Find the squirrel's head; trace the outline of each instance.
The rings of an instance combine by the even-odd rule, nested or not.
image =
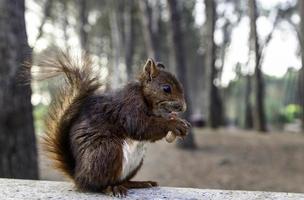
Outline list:
[[[148,59],[144,66],[142,74],[140,76],[140,80],[142,84],[144,97],[151,108],[153,114],[159,116],[165,117],[169,117],[170,114],[183,112],[186,110],[186,106],[183,89],[181,84],[174,75],[165,70],[163,65],[159,63],[155,63],[152,59]]]

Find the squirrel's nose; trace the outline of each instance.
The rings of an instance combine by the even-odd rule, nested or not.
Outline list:
[[[175,105],[174,103],[172,107],[174,108],[174,110],[179,111],[181,111],[182,107],[179,103],[175,103]]]
[[[173,102],[175,103],[171,103],[173,104],[171,105],[174,110],[174,111],[179,112],[184,112],[186,110],[186,106],[185,103],[181,102]]]

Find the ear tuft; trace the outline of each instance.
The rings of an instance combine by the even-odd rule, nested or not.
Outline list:
[[[146,65],[145,63],[143,70],[144,68],[144,72],[151,81],[153,77],[154,78],[159,74],[159,70],[153,59],[149,58],[146,62]]]

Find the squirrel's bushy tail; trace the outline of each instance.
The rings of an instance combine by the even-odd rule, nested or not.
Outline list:
[[[79,113],[80,109],[86,98],[94,93],[101,85],[98,79],[98,74],[93,69],[93,63],[89,56],[83,56],[81,60],[71,59],[69,55],[62,53],[53,59],[48,59],[39,65],[39,74],[38,78],[43,79],[54,77],[61,74],[64,75],[65,84],[60,86],[49,108],[48,116],[45,122],[46,128],[46,133],[43,139],[43,146],[53,160],[56,167],[70,177],[73,177],[74,173],[75,161],[72,154],[70,146],[69,133],[73,120],[75,120]]]

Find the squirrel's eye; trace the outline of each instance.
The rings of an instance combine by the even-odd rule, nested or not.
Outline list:
[[[171,89],[170,85],[163,85],[162,88],[165,93],[171,93]]]

